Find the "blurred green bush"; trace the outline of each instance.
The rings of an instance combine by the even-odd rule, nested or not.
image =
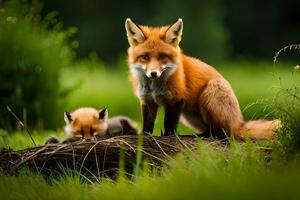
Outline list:
[[[166,25],[166,23],[175,21],[179,17],[183,18],[184,23],[183,38],[180,45],[186,54],[192,56],[199,57],[212,64],[216,64],[226,60],[231,53],[231,47],[229,41],[229,31],[228,31],[224,20],[225,12],[225,7],[221,0],[205,1],[187,1],[173,0],[171,4],[169,0],[163,0],[159,5],[157,14],[153,17],[154,24]],[[153,22],[148,22],[152,24]],[[159,23],[163,22],[163,24]]]
[[[6,107],[8,105],[12,108],[16,115],[23,119],[27,119],[28,125],[35,128],[54,128],[58,120],[58,112],[60,92],[59,77],[61,68],[68,65],[72,60],[74,56],[73,48],[78,45],[76,42],[70,43],[69,39],[76,31],[75,27],[67,30],[62,29],[62,23],[57,21],[57,13],[53,12],[48,14],[44,19],[40,18],[40,12],[43,6],[36,1],[30,3],[25,1],[11,0],[0,3],[0,128],[10,129],[14,129],[17,121],[7,112]]]

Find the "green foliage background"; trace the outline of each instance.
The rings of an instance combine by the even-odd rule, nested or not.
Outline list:
[[[89,4],[84,0],[79,0],[71,2],[67,1],[62,1],[44,0],[45,9],[44,13],[54,10],[58,10],[60,14],[60,19],[64,21],[67,26],[77,26],[79,30],[76,38],[80,44],[78,51],[79,56],[86,56],[92,51],[96,51],[101,58],[115,64],[115,58],[123,54],[126,50],[128,46],[124,26],[125,19],[129,17],[139,24],[158,26],[169,24],[173,22],[179,18],[183,18],[184,24],[183,41],[182,39],[181,46],[186,53],[200,58],[211,64],[218,64],[222,62],[226,59],[271,59],[277,50],[288,44],[295,43],[299,43],[299,38],[300,28],[299,24],[300,18],[300,2],[293,0],[274,0],[270,1],[246,0],[241,1],[235,0],[154,0],[150,1],[146,0],[130,0],[126,1],[118,0],[89,0]],[[296,59],[298,55],[296,52]]]
[[[290,73],[292,62],[282,62],[274,67],[269,57],[268,61],[239,59],[235,62],[230,62],[223,60],[229,57],[232,47],[232,32],[230,26],[226,26],[226,14],[231,4],[225,5],[217,0],[208,2],[178,1],[170,2],[165,0],[160,3],[153,1],[153,7],[145,7],[145,1],[117,2],[122,6],[115,8],[111,3],[104,1],[100,3],[93,0],[90,7],[79,0],[66,7],[64,2],[59,3],[44,1],[44,5],[36,1],[29,1],[9,0],[1,3],[0,16],[0,58],[1,62],[0,75],[0,128],[7,129],[15,129],[17,122],[5,109],[8,104],[15,113],[33,129],[55,129],[63,127],[62,113],[67,110],[71,111],[80,106],[108,107],[111,116],[120,114],[127,115],[138,121],[141,121],[138,100],[134,97],[130,83],[127,78],[128,72],[125,54],[127,45],[123,16],[132,16],[139,23],[163,25],[172,21],[175,16],[184,16],[184,35],[181,47],[187,54],[201,57],[218,64],[214,66],[231,82],[238,97],[246,119],[262,117],[272,118],[274,116],[269,108],[265,109],[266,102],[261,99],[271,99],[279,84],[278,77]],[[73,20],[78,20],[79,32],[76,27],[65,28],[59,19],[66,19],[67,25],[73,13],[72,7],[79,12]],[[155,131],[159,133],[162,128],[162,113],[160,113]],[[59,10],[64,8],[59,17],[56,11],[47,13],[53,6]],[[79,8],[85,9],[86,5],[89,10],[89,15],[83,15],[84,11]],[[188,129],[180,127],[180,132],[191,133]],[[150,16],[143,16],[145,8],[149,11]],[[102,62],[108,57],[112,58],[113,62]],[[89,50],[96,50],[89,53],[87,57],[81,58]],[[114,15],[110,12],[112,8],[117,9],[113,12],[120,15]],[[81,25],[86,21],[89,23],[86,27]],[[75,52],[79,52],[79,57],[75,57]],[[101,12],[97,10],[98,7],[102,8]],[[75,39],[80,40],[80,45]],[[93,49],[98,42],[97,48]]]
[[[5,106],[9,106],[15,111],[17,115],[28,119],[28,125],[37,128],[54,128],[59,121],[57,117],[59,111],[60,91],[60,85],[59,80],[61,68],[69,66],[74,56],[73,47],[69,44],[68,39],[75,32],[74,28],[63,30],[60,23],[56,23],[56,12],[50,13],[42,20],[40,16],[42,5],[36,1],[31,4],[22,3],[16,0],[11,1],[6,1],[0,5],[0,82],[0,127],[15,128],[16,121],[9,116]]]

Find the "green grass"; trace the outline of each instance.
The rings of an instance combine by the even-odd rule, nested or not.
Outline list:
[[[86,183],[83,178],[77,175],[72,175],[64,174],[61,178],[54,180],[51,184],[46,182],[41,175],[23,172],[18,176],[11,177],[0,174],[0,189],[1,199],[202,199],[269,199],[299,199],[300,195],[298,181],[300,177],[299,168],[299,163],[294,163],[280,168],[274,163],[270,163],[265,160],[263,151],[259,148],[261,145],[249,142],[242,144],[233,142],[229,150],[226,153],[223,148],[217,148],[212,145],[200,142],[198,151],[193,154],[179,155],[173,160],[169,162],[170,166],[165,166],[159,176],[156,172],[145,171],[134,180],[120,179],[117,181],[112,181],[108,179],[103,179],[98,182],[92,183]]]
[[[137,177],[131,180],[122,178],[115,181],[103,178],[99,182],[87,183],[84,178],[77,175],[67,173],[49,183],[45,181],[41,175],[23,172],[18,176],[6,176],[0,173],[0,199],[111,199],[223,199],[300,199],[299,187],[300,173],[300,164],[297,158],[287,163],[281,151],[289,143],[273,146],[278,149],[273,155],[272,162],[265,158],[264,148],[274,144],[271,142],[257,143],[248,142],[244,143],[231,142],[230,148],[226,151],[213,145],[199,141],[198,152],[181,154],[169,162],[160,173],[147,168]],[[62,72],[61,82],[64,88],[69,88],[79,83],[80,87],[70,94],[64,102],[64,109],[69,111],[81,106],[93,106],[99,108],[108,107],[110,116],[121,114],[127,115],[140,122],[139,102],[133,94],[125,67],[115,71],[106,71],[99,65],[89,68],[85,68],[88,63],[84,62],[71,68],[65,68]],[[273,97],[280,89],[290,87],[299,83],[299,73],[292,74],[293,68],[287,64],[273,67],[272,63],[228,63],[217,67],[232,85],[236,93],[246,118],[250,119],[260,117],[264,117],[269,113],[273,114],[271,107]],[[21,149],[33,146],[26,132],[18,132],[14,134],[0,136],[0,147],[10,147],[14,149]],[[56,135],[60,138],[65,137],[60,125],[57,131],[48,132],[44,131],[38,132],[34,131],[33,136],[37,144],[42,144],[49,135]],[[162,113],[161,111],[157,121],[155,132],[159,133],[162,126]],[[188,133],[188,130],[181,126],[179,132]],[[294,129],[291,125],[290,132],[297,130],[298,126]],[[275,142],[281,144],[282,139]],[[281,137],[286,136],[282,132]],[[63,114],[61,120],[63,125]]]
[[[0,147],[9,148],[16,150],[32,147],[34,146],[34,145],[26,131],[22,132],[17,132],[9,134],[5,134],[0,136]],[[61,139],[65,137],[65,133],[62,131],[47,131],[39,132],[33,131],[35,132],[31,133],[36,145],[42,145],[49,136],[55,136]]]

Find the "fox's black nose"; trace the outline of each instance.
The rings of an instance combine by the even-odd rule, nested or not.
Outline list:
[[[154,71],[150,73],[152,79],[153,78],[157,78],[157,72]]]

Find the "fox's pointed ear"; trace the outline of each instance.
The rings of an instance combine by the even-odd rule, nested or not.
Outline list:
[[[126,27],[128,41],[130,45],[131,46],[135,46],[145,41],[145,37],[143,32],[142,31],[139,27],[139,26],[134,23],[130,18],[127,18],[125,24],[125,29]]]
[[[165,34],[165,40],[166,42],[175,46],[178,46],[181,40],[182,33],[183,31],[183,22],[181,18],[179,18],[174,24],[170,25],[170,26],[167,30]]]
[[[99,113],[99,120],[103,120],[106,121],[108,118],[108,110],[105,108],[104,108],[100,110]]]
[[[70,113],[68,112],[64,112],[64,119],[67,125],[68,124],[72,122],[72,117]]]

